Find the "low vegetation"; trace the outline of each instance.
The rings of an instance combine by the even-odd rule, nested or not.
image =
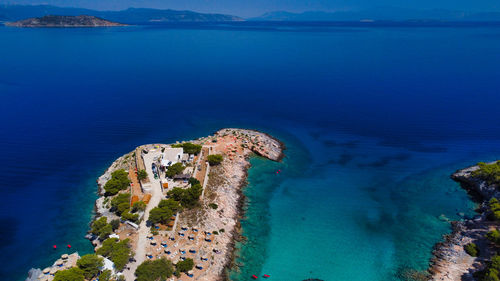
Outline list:
[[[218,165],[223,162],[223,156],[219,154],[214,154],[212,155],[208,155],[207,158],[208,161],[211,166]]]
[[[194,261],[190,258],[188,258],[182,261],[179,261],[176,265],[176,271],[179,272],[187,272],[193,269],[194,265]]]
[[[165,280],[173,275],[173,267],[171,262],[164,258],[152,261],[150,260],[145,261],[140,265],[136,268],[135,274],[137,278],[137,281],[150,281]]]
[[[493,243],[497,245],[500,245],[500,231],[497,230],[499,229],[496,229],[489,232],[488,232],[486,236],[488,240],[489,240]]]
[[[496,255],[495,256],[494,255],[489,263],[488,261],[487,267],[483,270],[479,271],[475,273],[474,274],[475,279],[479,281],[499,281],[500,279],[500,256]]]
[[[131,251],[129,243],[129,238],[122,241],[116,238],[109,238],[102,243],[102,247],[97,250],[96,253],[103,256],[110,258],[113,262],[115,267],[118,271],[124,270],[123,269],[128,262],[131,255]]]
[[[500,160],[492,164],[488,164],[483,162],[478,163],[479,169],[473,172],[472,171],[472,176],[477,177],[481,179],[486,181],[489,184],[500,184]]]
[[[184,151],[184,153],[193,154],[197,155],[198,154],[201,152],[202,146],[200,145],[194,144],[187,142],[186,143],[176,144],[172,145],[172,147],[182,147]]]
[[[141,180],[141,181],[146,179],[148,176],[147,172],[144,170],[139,170],[137,174],[139,180]]]
[[[111,196],[117,194],[119,191],[124,190],[128,188],[130,184],[130,180],[128,179],[128,175],[126,171],[122,169],[116,171],[111,174],[111,178],[103,187],[105,191],[105,196]]]
[[[500,205],[499,201],[495,198],[492,198],[488,203],[489,209],[490,207],[490,212],[489,217],[491,220],[500,221]]]

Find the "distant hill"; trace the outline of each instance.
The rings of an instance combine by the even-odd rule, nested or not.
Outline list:
[[[109,21],[93,16],[79,15],[81,16],[61,16],[50,15],[37,18],[31,18],[23,20],[13,22],[9,22],[5,23],[6,26],[21,27],[104,27],[119,26],[123,26],[124,24],[117,23]]]
[[[130,8],[126,10],[118,11],[99,11],[87,9],[59,7],[47,5],[0,5],[0,13],[4,18],[0,20],[7,21],[17,21],[29,18],[43,17],[49,15],[71,16],[86,15],[102,18],[112,21],[128,24],[142,24],[160,22],[213,22],[236,21],[242,21],[243,19],[232,15],[216,14],[210,14],[198,13],[190,11],[162,10],[156,9]]]
[[[500,21],[500,12],[476,13],[469,13],[462,11],[458,11],[441,9],[423,10],[388,7],[380,7],[371,9],[359,11],[341,11],[333,12],[311,11],[300,13],[294,13],[283,11],[278,11],[266,13],[258,17],[252,18],[247,20],[260,21],[349,21],[372,20],[392,20],[396,21],[417,20],[430,20],[453,21]]]

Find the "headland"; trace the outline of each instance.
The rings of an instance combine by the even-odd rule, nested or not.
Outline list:
[[[153,144],[143,145],[115,160],[102,176],[97,180],[100,195],[95,204],[96,214],[87,237],[94,244],[97,258],[103,261],[93,275],[85,275],[85,280],[91,280],[106,271],[106,280],[144,280],[145,275],[161,276],[171,280],[222,280],[227,278],[226,272],[234,258],[234,243],[240,236],[239,221],[241,217],[243,201],[242,189],[246,184],[247,171],[250,167],[249,158],[254,154],[278,162],[283,158],[284,145],[276,139],[264,133],[252,130],[228,128],[220,130],[210,136],[186,142],[178,142],[174,144]],[[56,280],[71,270],[83,269],[81,259],[76,252],[69,263],[66,256],[47,269],[30,271],[31,280],[51,281]]]

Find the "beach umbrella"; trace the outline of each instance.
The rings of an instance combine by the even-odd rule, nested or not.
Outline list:
[[[145,237],[150,238],[152,238],[154,236],[150,233]]]
[[[46,268],[42,271],[44,274],[48,274],[50,272],[50,268],[46,267],[48,268]]]
[[[53,275],[59,270],[56,268],[51,268],[50,272],[48,273],[52,275]]]
[[[64,260],[68,259],[69,258],[68,254],[64,254],[60,256],[62,257],[61,258]]]
[[[152,256],[152,254],[153,253],[149,252],[145,255],[148,257]]]
[[[162,245],[167,245],[167,242],[166,241],[162,241],[161,244]]]
[[[156,245],[157,244],[155,240],[151,240],[150,244],[152,245]]]
[[[63,261],[64,260],[60,259],[56,261],[56,265],[59,266],[63,265]]]

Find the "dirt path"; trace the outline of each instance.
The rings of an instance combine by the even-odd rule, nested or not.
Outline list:
[[[161,188],[161,184],[159,179],[155,179],[154,176],[151,165],[154,157],[159,155],[159,152],[150,152],[144,156],[145,166],[152,187],[151,191],[152,196],[150,201],[146,208],[143,220],[139,225],[137,245],[132,246],[135,250],[135,254],[134,258],[136,262],[131,263],[129,267],[131,269],[123,271],[126,281],[132,281],[136,279],[134,273],[136,269],[145,259],[147,245],[149,241],[146,236],[149,232],[149,228],[146,224],[147,220],[148,220],[150,211],[159,204],[163,196]]]

